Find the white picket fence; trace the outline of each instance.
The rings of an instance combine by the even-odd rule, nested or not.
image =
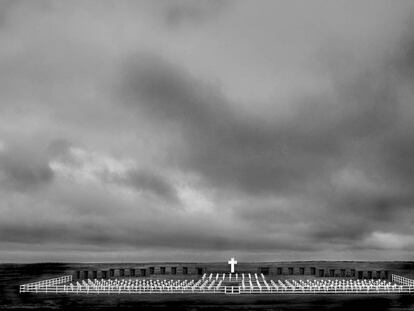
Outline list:
[[[244,294],[390,294],[394,293],[403,294],[414,294],[414,286],[396,285],[386,287],[366,286],[352,286],[348,287],[338,286],[307,286],[277,287],[269,286],[268,288],[255,286],[251,287],[246,287],[244,288],[239,286],[238,290],[232,289],[232,291],[237,293]],[[227,289],[227,293],[229,293],[229,289]]]
[[[72,275],[68,275],[66,276],[59,277],[57,278],[49,279],[31,283],[20,285],[20,293],[29,292],[38,292],[36,291],[41,290],[44,288],[58,287],[60,285],[58,284],[63,284],[67,283],[72,282]]]
[[[266,288],[255,286],[243,289],[241,286],[224,286],[217,288],[178,288],[168,287],[162,288],[139,286],[105,286],[97,287],[81,285],[56,285],[34,286],[23,288],[21,287],[20,292],[25,293],[29,292],[34,293],[52,293],[75,294],[175,294],[210,294],[276,294],[410,294],[414,293],[414,286],[398,285],[387,287],[352,287],[348,288],[332,287],[314,287],[310,286],[304,287],[288,287],[284,288],[280,287],[276,288],[274,287]]]
[[[371,283],[355,281],[349,285],[340,285],[332,283],[323,285],[314,283],[308,283],[309,285],[301,285],[297,282],[284,280],[284,283],[279,281],[275,282],[271,279],[268,283],[264,277],[255,281],[256,286],[252,282],[247,283],[243,280],[240,286],[228,286],[222,285],[222,282],[215,283],[214,278],[202,278],[196,282],[193,280],[184,280],[178,285],[168,284],[169,281],[149,281],[143,285],[136,285],[139,283],[132,283],[125,280],[114,281],[98,280],[83,280],[80,282],[72,283],[72,275],[26,284],[20,286],[20,293],[93,294],[414,294],[414,280],[396,275],[392,275],[393,284],[388,282],[386,285],[380,283],[375,285],[373,279]],[[155,282],[149,286],[148,282]]]
[[[392,275],[392,281],[402,285],[411,286],[413,286],[414,288],[414,280],[401,276],[393,274]]]

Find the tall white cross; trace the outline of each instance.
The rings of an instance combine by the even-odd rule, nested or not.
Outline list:
[[[228,263],[229,264],[231,265],[231,273],[234,273],[235,269],[234,270],[236,263],[237,265],[237,261],[234,260],[234,258],[231,258],[230,262],[229,260]]]

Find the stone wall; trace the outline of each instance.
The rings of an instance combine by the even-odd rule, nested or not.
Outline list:
[[[390,279],[392,274],[408,275],[414,270],[414,262],[377,262],[355,261],[293,261],[291,262],[272,262],[250,263],[240,263],[236,265],[235,272],[240,273],[262,273],[274,278],[280,278],[333,277],[337,277],[386,279]],[[67,272],[72,274],[75,280],[79,279],[139,277],[148,277],[165,275],[169,277],[196,277],[205,273],[226,273],[230,272],[230,267],[226,262],[220,263],[157,263],[130,263],[90,264],[80,264],[72,265],[74,269]]]

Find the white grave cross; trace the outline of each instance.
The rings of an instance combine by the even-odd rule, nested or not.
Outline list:
[[[234,258],[231,258],[230,262],[229,260],[228,263],[229,264],[231,265],[231,273],[234,273],[235,269],[234,270],[236,263],[237,265],[237,261],[234,260]]]

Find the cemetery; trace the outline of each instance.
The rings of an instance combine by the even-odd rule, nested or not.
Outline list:
[[[255,267],[260,272],[253,272],[237,271],[237,261],[232,258],[228,263],[230,269],[226,272],[203,272],[214,267],[200,267],[188,265],[180,267],[181,274],[177,274],[177,267],[169,267],[169,275],[165,266],[158,267],[150,266],[148,276],[145,268],[124,268],[114,269],[104,270],[99,273],[95,270],[89,271],[75,271],[74,275],[70,274],[63,276],[20,285],[19,293],[52,294],[80,294],[97,295],[120,294],[221,294],[232,295],[263,294],[365,294],[414,294],[414,280],[408,277],[378,270],[374,274],[372,270],[366,273],[356,269],[339,269],[338,273],[333,269],[328,269],[328,274],[316,272],[322,270],[315,267],[308,269],[300,266],[297,275],[293,267],[287,268],[287,274],[283,274],[284,268],[276,268],[276,274],[270,274],[271,269],[267,267]]]

